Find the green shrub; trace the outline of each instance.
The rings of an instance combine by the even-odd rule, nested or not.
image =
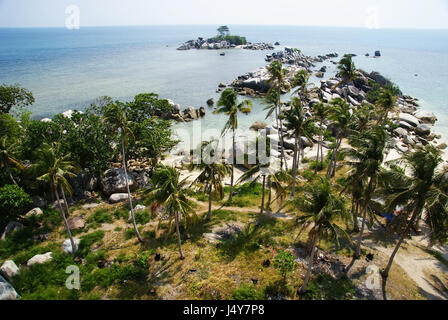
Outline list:
[[[68,290],[65,284],[68,274],[65,272],[67,267],[74,264],[73,259],[70,255],[54,252],[53,253],[53,258],[50,262],[43,264],[36,264],[29,268],[22,269],[20,273],[12,279],[11,283],[23,300],[75,300],[79,298],[80,290]]]
[[[0,227],[2,231],[9,221],[14,221],[32,207],[33,202],[30,196],[23,189],[16,185],[5,185],[0,188]]]
[[[314,279],[309,282],[305,296],[307,299],[314,300],[343,300],[351,298],[355,295],[355,287],[351,280],[342,278],[342,279],[337,280],[329,275],[324,275],[320,274]]]
[[[276,257],[274,259],[274,267],[279,270],[280,275],[282,276],[285,281],[287,276],[287,275],[293,271],[295,267],[295,258],[293,254],[291,252],[287,251],[283,251],[278,253]]]
[[[88,223],[90,223],[94,222],[99,224],[106,223],[112,223],[113,221],[112,217],[111,215],[107,209],[99,209],[95,211],[93,215],[90,216],[87,220]]]
[[[140,225],[144,225],[150,222],[151,218],[151,216],[147,209],[142,211],[139,211],[135,212],[135,219],[136,223]]]
[[[264,300],[265,298],[265,294],[261,291],[256,289],[254,285],[250,284],[251,285],[245,284],[241,284],[233,293],[233,299],[238,300]]]
[[[127,280],[140,281],[144,281],[147,275],[147,271],[142,268],[138,266],[127,264],[123,266],[118,264],[114,264],[111,268],[98,269],[91,273],[87,275],[82,279],[81,288],[84,290],[90,291],[97,286],[104,288],[108,288],[116,282],[122,283]]]
[[[99,242],[103,239],[104,235],[104,231],[100,230],[93,232],[82,237],[77,251],[76,254],[81,257],[85,257],[89,254],[91,246],[95,243]]]

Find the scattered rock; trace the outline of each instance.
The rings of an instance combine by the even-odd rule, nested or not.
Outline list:
[[[28,260],[27,265],[29,267],[35,264],[42,264],[48,262],[52,260],[52,252],[48,252],[44,254],[36,255],[30,259]]]
[[[35,208],[29,211],[25,216],[25,217],[38,216],[42,215],[43,213],[43,212],[40,208],[36,207],[38,208]]]
[[[207,105],[209,106],[213,106],[214,104],[214,99],[213,98],[209,98],[211,99],[207,100]]]
[[[417,127],[420,123],[419,119],[409,114],[405,113],[400,113],[399,116],[400,121],[402,121],[406,122],[412,126],[415,127]]]
[[[227,84],[221,83],[217,86],[220,88],[225,88],[228,86],[226,85]]]
[[[71,254],[72,252],[72,247],[70,239],[66,239],[62,245],[63,252]],[[78,248],[80,243],[80,239],[75,239],[77,238],[73,239],[74,243],[76,248]]]
[[[420,120],[425,123],[433,124],[437,121],[437,117],[435,116],[433,112],[421,110],[419,110],[414,113],[414,116]]]
[[[447,144],[446,143],[442,143],[437,146],[437,147],[439,150],[443,150],[447,149]]]
[[[378,49],[376,52],[375,50],[375,57],[381,57],[381,53]]]
[[[6,260],[0,268],[0,274],[5,277],[9,280],[13,277],[19,273],[19,269],[15,263],[11,260]]]
[[[24,227],[21,223],[15,222],[9,222],[6,227],[1,237],[1,240],[6,240],[9,235],[13,232],[22,230]]]
[[[104,173],[101,179],[101,188],[104,194],[109,195],[117,193],[122,193],[127,192],[126,179],[124,169],[120,168],[111,168]],[[139,187],[133,175],[128,172],[127,174],[129,186],[131,192],[136,190]]]
[[[422,124],[416,127],[415,131],[418,135],[425,136],[429,135],[431,132],[431,128],[426,124]]]
[[[101,204],[97,203],[88,203],[90,204],[86,204],[82,205],[82,208],[85,209],[92,209],[97,207]]]
[[[122,202],[126,200],[128,200],[128,194],[126,193],[115,193],[117,194],[112,194],[109,198],[109,202],[113,204],[116,203]]]
[[[75,230],[82,229],[85,227],[86,223],[86,221],[81,217],[75,217],[68,219],[68,225],[71,230]]]
[[[1,276],[0,277],[0,300],[20,300],[20,297],[12,286]]]

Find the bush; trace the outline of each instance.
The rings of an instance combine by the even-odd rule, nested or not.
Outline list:
[[[287,275],[294,270],[295,264],[295,258],[293,254],[291,252],[287,251],[283,251],[279,253],[278,253],[276,257],[274,259],[274,267],[279,270],[279,272],[283,278],[285,281],[287,276]]]
[[[23,189],[16,185],[6,185],[0,188],[0,227],[2,231],[8,222],[15,220],[31,208],[33,202],[30,196]]]
[[[79,246],[78,250],[76,254],[81,257],[85,257],[89,254],[91,246],[95,243],[100,241],[103,239],[104,235],[104,231],[100,230],[93,232],[82,237]]]
[[[79,290],[67,290],[65,283],[68,276],[65,271],[67,266],[73,265],[73,259],[70,255],[54,252],[52,261],[44,264],[36,264],[30,268],[26,268],[21,271],[20,274],[13,278],[11,283],[23,300],[77,300],[80,294]]]
[[[89,223],[93,223],[93,222],[101,224],[104,223],[112,223],[113,221],[111,214],[109,213],[107,209],[99,209],[95,211],[93,215],[88,218],[87,221]]]
[[[242,284],[233,292],[233,299],[238,300],[264,300],[265,296],[264,292],[257,290],[254,285]]]
[[[314,300],[343,300],[351,298],[355,295],[355,287],[353,283],[348,279],[341,279],[337,280],[330,276],[320,274],[313,280],[309,282],[305,296],[307,299]]]
[[[150,213],[146,210],[142,210],[144,211],[139,211],[135,212],[135,219],[136,223],[140,225],[144,225],[150,222],[151,218]]]

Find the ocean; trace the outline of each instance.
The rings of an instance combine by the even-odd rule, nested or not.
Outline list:
[[[69,30],[62,28],[0,29],[0,83],[17,83],[33,92],[37,102],[30,108],[35,118],[48,117],[69,109],[82,110],[100,96],[108,96],[122,100],[129,100],[139,93],[154,92],[185,107],[190,106],[207,108],[207,116],[201,120],[202,130],[221,128],[226,120],[225,115],[214,115],[205,102],[212,97],[217,101],[220,95],[216,92],[219,82],[229,83],[240,75],[265,65],[264,58],[270,51],[229,50],[224,57],[213,50],[176,51],[177,47],[183,42],[201,36],[210,37],[215,35],[217,26],[203,25],[199,26],[162,26],[82,28],[78,30]],[[433,111],[439,119],[435,130],[448,138],[448,30],[401,30],[282,26],[230,26],[231,33],[245,36],[250,42],[280,42],[279,51],[285,47],[298,47],[304,54],[313,56],[336,52],[342,55],[346,53],[356,54],[354,61],[357,67],[369,71],[377,71],[389,78],[401,88],[403,92],[419,99],[422,109]],[[264,103],[259,99],[253,99],[253,111],[249,116],[240,116],[239,129],[246,130],[255,120],[265,120]],[[335,67],[328,60],[325,64],[328,68],[326,78],[335,75]],[[372,56],[377,49],[383,54],[381,58],[364,57],[367,52]],[[190,128],[190,124],[176,124],[176,128]],[[320,80],[312,78],[319,85]]]

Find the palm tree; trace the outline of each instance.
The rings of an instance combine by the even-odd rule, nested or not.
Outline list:
[[[281,145],[281,155],[284,161],[286,171],[288,171],[288,167],[284,151],[283,125],[281,118],[282,113],[281,106],[281,95],[282,91],[288,91],[290,88],[289,84],[286,78],[287,70],[283,68],[281,62],[276,60],[271,63],[267,68],[270,75],[270,77],[267,82],[272,85],[270,89],[267,96],[269,102],[273,102],[275,110],[277,125],[279,133],[279,137]]]
[[[148,194],[148,200],[154,202],[153,208],[160,206],[164,207],[170,219],[170,231],[171,229],[171,222],[174,218],[177,236],[178,248],[181,260],[185,259],[182,249],[181,242],[181,236],[179,226],[182,219],[184,220],[185,225],[187,225],[195,222],[196,218],[192,205],[187,195],[188,191],[187,186],[187,179],[180,180],[180,173],[175,168],[162,166],[153,175],[152,179],[153,189]]]
[[[243,174],[237,182],[238,184],[244,181],[251,180],[251,186],[253,186],[262,178],[262,198],[259,217],[259,222],[264,212],[265,206],[265,198],[266,180],[268,180],[269,194],[272,188],[276,191],[277,199],[281,200],[285,198],[286,194],[286,190],[282,185],[282,180],[285,180],[278,171],[272,170],[270,163],[264,164],[257,163],[257,164]],[[268,208],[270,205],[270,201],[268,201]]]
[[[354,128],[354,130],[358,132],[362,132],[372,126],[371,120],[375,118],[376,114],[374,110],[374,106],[368,103],[363,103],[354,111],[355,119],[356,117],[356,122]]]
[[[73,240],[71,232],[66,218],[66,214],[69,215],[69,209],[65,194],[65,190],[70,196],[72,193],[72,189],[67,179],[76,176],[75,172],[79,172],[79,167],[69,160],[71,154],[62,155],[60,149],[60,143],[53,143],[51,144],[43,144],[40,149],[36,150],[36,156],[37,162],[30,167],[30,171],[41,175],[37,177],[37,180],[49,183],[53,195],[57,202],[68,235],[72,246],[72,254],[75,255],[77,249]],[[59,196],[59,191],[62,195],[65,208],[65,213],[61,204]]]
[[[20,170],[24,170],[24,166],[21,164],[19,160],[14,157],[15,153],[15,148],[16,144],[12,144],[8,145],[7,142],[7,137],[5,136],[1,138],[0,143],[0,169],[1,169],[5,168],[10,180],[13,184],[17,184],[12,174],[10,169],[10,165],[15,167]]]
[[[337,85],[338,86],[342,84],[345,85],[353,84],[353,81],[358,77],[358,73],[354,63],[352,60],[352,55],[348,54],[347,54],[343,56],[343,57],[339,62],[337,68],[339,72],[338,71],[338,76],[342,77],[342,82]]]
[[[350,138],[350,142],[353,147],[344,153],[351,159],[348,163],[354,168],[349,172],[347,180],[348,185],[354,186],[356,191],[360,191],[355,188],[362,188],[360,196],[361,209],[363,214],[361,229],[353,257],[352,261],[345,270],[347,274],[358,258],[359,260],[363,233],[365,228],[368,208],[369,204],[381,178],[382,165],[384,158],[384,151],[386,147],[388,135],[386,131],[381,126],[355,135]],[[353,223],[357,224],[356,219]]]
[[[330,110],[328,118],[333,121],[335,125],[337,130],[336,137],[336,141],[333,148],[332,152],[332,156],[328,167],[327,174],[327,178],[334,177],[337,164],[337,153],[341,145],[343,138],[347,136],[350,131],[350,127],[354,119],[354,115],[348,103],[340,98],[335,98],[330,102],[332,107]]]
[[[108,104],[106,107],[104,113],[104,120],[111,124],[113,130],[118,130],[121,137],[122,160],[126,185],[127,190],[132,222],[138,241],[142,243],[144,242],[139,232],[136,224],[134,212],[130,190],[127,172],[126,149],[127,148],[129,139],[135,139],[132,131],[129,127],[129,123],[127,119],[125,108],[122,103],[118,102]]]
[[[384,177],[385,191],[390,194],[393,194],[388,201],[388,208],[394,208],[398,205],[404,205],[404,210],[412,214],[393,251],[386,267],[381,273],[383,282],[382,284],[383,298],[387,300],[386,291],[387,280],[393,261],[405,238],[409,233],[411,228],[425,211],[426,219],[431,230],[431,241],[444,241],[447,239],[448,227],[448,167],[438,168],[443,162],[440,151],[430,144],[423,147],[417,147],[415,152],[404,154],[401,159],[390,162],[390,164],[397,165],[402,165],[408,170],[410,174],[406,175],[403,170],[391,170],[386,172]]]
[[[300,153],[302,150],[302,137],[306,137],[311,138],[315,127],[313,119],[306,119],[302,105],[300,99],[296,98],[292,98],[291,103],[291,109],[285,113],[285,127],[289,130],[291,130],[294,137],[294,154],[293,158],[292,179],[292,185],[291,198],[294,198],[295,194],[295,190],[296,176],[300,163]]]
[[[329,109],[327,105],[322,102],[320,102],[312,106],[313,112],[313,118],[319,122],[318,132],[319,130],[319,138],[318,143],[317,154],[316,159],[315,174],[317,174],[319,161],[319,158],[321,158],[321,165],[323,165],[323,149],[322,151],[323,145],[322,147],[323,141],[323,125],[325,120],[326,120],[328,112]]]
[[[232,167],[231,178],[230,192],[229,197],[229,202],[231,202],[233,195],[234,173],[234,167],[236,159],[235,150],[235,131],[238,126],[238,113],[240,112],[246,114],[250,113],[252,104],[250,100],[245,100],[238,104],[238,95],[233,89],[229,88],[222,92],[221,96],[218,102],[218,109],[213,112],[219,114],[223,113],[228,116],[228,120],[223,130],[222,134],[224,135],[228,130],[232,130],[232,159],[231,163]]]
[[[209,204],[206,220],[210,222],[212,207],[212,195],[214,191],[216,198],[219,194],[221,200],[224,196],[223,180],[226,175],[231,174],[231,165],[220,163],[211,160],[215,157],[215,149],[212,145],[213,142],[204,142],[201,146],[201,162],[198,164],[192,162],[190,165],[190,170],[199,169],[201,172],[193,183],[201,187],[201,189],[208,194],[209,200],[208,198]],[[212,147],[214,149],[207,150],[208,147]]]
[[[376,100],[376,105],[380,116],[377,123],[379,125],[380,123],[384,127],[386,123],[388,114],[390,112],[396,111],[398,110],[397,103],[397,97],[391,89],[386,88],[382,88],[379,95],[377,102]]]
[[[301,294],[306,292],[312,269],[317,245],[319,241],[323,239],[332,240],[336,242],[337,246],[340,246],[339,238],[342,234],[350,243],[350,239],[346,232],[335,223],[336,219],[341,218],[344,220],[349,219],[349,215],[346,210],[344,201],[342,197],[333,194],[330,182],[326,179],[320,177],[317,181],[312,184],[305,186],[305,191],[302,198],[297,198],[289,202],[294,206],[306,214],[298,218],[297,222],[304,227],[300,230],[304,230],[308,226],[312,226],[309,232],[309,243],[311,243],[309,260],[308,265],[308,269],[303,283],[299,290]]]
[[[314,84],[310,84],[309,81],[310,74],[304,69],[300,69],[294,76],[294,80],[293,78],[291,86],[293,88],[297,88],[294,92],[294,94],[298,94],[299,97],[304,104],[308,104],[309,100],[308,91],[308,87],[312,86]]]

